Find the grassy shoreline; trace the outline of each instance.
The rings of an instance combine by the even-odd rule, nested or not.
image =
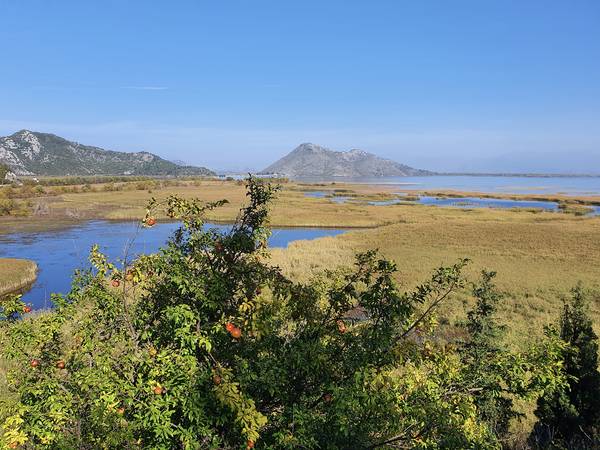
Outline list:
[[[38,268],[35,262],[23,259],[5,258],[0,258],[0,297],[16,292],[26,288],[36,280]]]

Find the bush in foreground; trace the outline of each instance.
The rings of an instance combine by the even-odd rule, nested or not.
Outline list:
[[[0,307],[3,331],[2,356],[10,362],[9,382],[12,399],[0,406],[3,445],[8,448],[93,449],[97,448],[210,449],[263,448],[267,449],[500,448],[497,416],[482,412],[495,409],[511,416],[502,398],[532,396],[561,385],[561,342],[554,335],[523,354],[485,348],[485,364],[477,364],[472,349],[484,336],[479,329],[467,327],[468,343],[460,350],[436,337],[436,308],[465,284],[461,271],[466,261],[435,270],[430,279],[411,292],[400,293],[394,281],[395,264],[371,252],[357,256],[355,267],[326,273],[307,284],[295,283],[267,262],[267,207],[276,190],[269,185],[251,178],[248,182],[249,203],[228,233],[204,229],[203,213],[224,203],[205,204],[170,196],[164,204],[151,203],[143,224],[153,226],[156,208],[165,208],[168,216],[182,220],[182,225],[161,253],[141,257],[118,268],[94,248],[90,257],[96,271],[79,274],[68,297],[55,297],[56,310],[34,319],[19,320],[23,305],[15,298]],[[491,295],[490,278],[485,278],[475,294],[481,301]],[[492,388],[496,395],[481,397]]]
[[[532,443],[543,448],[590,449],[600,448],[600,371],[598,371],[598,338],[594,331],[583,289],[580,285],[573,290],[571,299],[565,302],[562,314],[559,321],[561,339],[570,345],[563,354],[564,371],[568,378],[568,383],[548,392],[539,399],[536,414],[539,420],[534,429],[531,438]]]

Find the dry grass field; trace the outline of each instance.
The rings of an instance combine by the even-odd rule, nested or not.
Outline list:
[[[395,223],[374,229],[353,231],[333,238],[294,242],[285,250],[274,249],[272,261],[294,278],[306,278],[316,270],[352,264],[356,252],[378,247],[383,255],[396,261],[399,269],[399,280],[407,289],[425,279],[435,267],[453,262],[464,257],[471,259],[468,272],[473,280],[483,268],[498,271],[497,284],[508,295],[502,311],[503,320],[510,327],[512,340],[516,341],[541,333],[543,325],[555,320],[561,306],[561,300],[579,280],[591,290],[594,297],[592,307],[596,322],[600,325],[600,218],[583,218],[558,213],[482,209],[467,211],[458,209],[398,205],[378,207],[389,216],[393,210],[398,218]],[[450,304],[443,314],[452,321],[462,315],[464,306],[460,301]]]
[[[209,214],[209,220],[226,222],[233,221],[245,198],[244,183],[234,181],[216,180],[155,180],[155,181],[66,186],[38,186],[38,190],[29,188],[25,193],[16,192],[18,202],[30,204],[30,214],[41,220],[23,219],[10,214],[0,218],[0,232],[20,227],[38,227],[40,222],[44,222],[43,226],[53,226],[57,223],[86,219],[135,219],[143,216],[145,205],[152,196],[161,200],[174,193],[187,198],[197,197],[204,201],[229,200],[229,204]],[[472,195],[487,197],[491,195],[454,191],[438,192],[407,190],[395,186],[334,183],[312,184],[284,183],[278,198],[273,204],[271,222],[273,226],[367,227],[374,227],[394,223],[399,220],[398,210],[368,205],[370,200],[387,200],[397,198],[396,192],[403,191],[408,201],[416,195],[441,195],[457,197]],[[498,195],[494,197],[513,199],[551,200],[564,203],[572,209],[582,204],[600,204],[600,197],[576,198],[558,195],[557,196],[531,195]],[[343,204],[333,202],[326,198],[311,198],[304,194],[310,191],[322,191],[331,196],[348,196],[348,201]]]

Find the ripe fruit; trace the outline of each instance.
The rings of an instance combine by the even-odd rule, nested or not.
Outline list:
[[[222,381],[221,377],[219,375],[215,374],[212,378],[214,384],[216,385],[220,385]]]
[[[30,313],[32,310],[32,308],[28,306],[24,306],[23,309],[23,313]]]
[[[120,281],[116,279],[114,279],[111,281],[111,285],[116,288],[118,288],[120,285]]]
[[[338,320],[337,323],[338,329],[342,334],[346,332],[347,330],[346,326],[343,320]]]
[[[7,446],[11,449],[15,449],[18,448],[18,442],[12,442]]]
[[[250,449],[254,448],[255,443],[253,442],[255,441],[249,440],[247,442],[247,448]]]
[[[40,362],[40,361],[36,359],[32,359],[34,360],[31,360],[30,365],[31,367],[36,368],[39,366]]]
[[[242,333],[240,329],[241,328],[235,327],[234,329],[230,331],[231,336],[236,339],[238,339],[241,337]]]
[[[226,330],[231,333],[235,328],[236,328],[234,324],[230,322],[227,322],[225,326]]]
[[[153,388],[153,392],[155,395],[159,395],[163,394],[164,388],[162,388],[162,387],[158,385]]]
[[[216,242],[214,246],[215,250],[215,251],[220,252],[223,250],[223,246],[220,242]]]
[[[64,369],[65,367],[65,362],[63,360],[59,360],[56,364],[56,367],[59,369]]]
[[[125,411],[125,408],[121,407],[117,409],[117,413],[120,415],[123,415]]]
[[[332,395],[330,393],[326,393],[323,397],[324,402],[329,403],[332,401]]]
[[[156,223],[156,219],[153,217],[148,217],[145,222],[148,227],[151,227],[155,225]]]
[[[256,290],[256,295],[260,295],[262,291],[260,290],[262,289],[258,288]]]

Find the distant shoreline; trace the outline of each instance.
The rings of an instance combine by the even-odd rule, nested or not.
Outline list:
[[[455,173],[450,172],[446,173],[435,173],[430,176],[462,176],[485,177],[511,177],[534,178],[600,178],[600,174],[556,174],[548,173],[544,174],[532,173],[479,173],[459,172]]]
[[[333,175],[329,176],[311,175],[293,176],[275,173],[254,173],[255,176],[266,176],[274,178],[282,177],[295,180],[312,179],[357,179],[361,178],[370,179],[401,178],[424,177],[451,176],[480,177],[496,177],[535,178],[600,178],[600,174],[565,174],[543,173],[498,173],[454,172],[432,172],[427,174],[399,176],[379,176],[375,175],[371,176],[339,176]],[[243,175],[231,173],[224,175],[218,175],[222,177]]]

